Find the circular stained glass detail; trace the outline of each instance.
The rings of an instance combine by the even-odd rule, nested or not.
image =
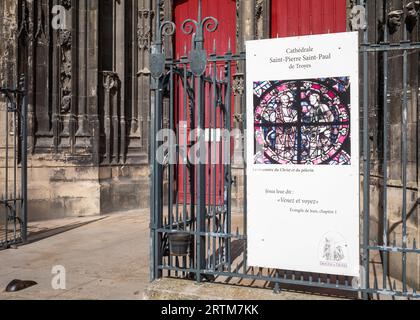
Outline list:
[[[255,141],[255,164],[273,164],[330,165],[351,165],[350,122],[350,85],[348,77],[339,77],[337,78],[279,81],[268,81],[254,82],[254,119]]]

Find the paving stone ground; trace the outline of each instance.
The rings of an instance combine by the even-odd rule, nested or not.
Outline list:
[[[148,234],[149,222],[147,210],[146,212],[134,212],[91,218],[82,218],[66,219],[30,224],[30,230],[36,235],[29,238],[34,242],[18,248],[0,251],[0,300],[7,299],[110,299],[143,299],[143,292],[149,284],[148,266],[149,256]],[[17,293],[7,293],[3,292],[9,282],[14,279],[29,280],[36,281],[39,285]],[[54,290],[51,283],[53,279],[52,268],[57,265],[65,266],[66,273],[66,290]]]
[[[328,299],[357,298],[322,292],[315,294],[289,287],[280,294],[274,294],[273,290],[263,285],[250,287],[246,281],[229,281],[230,285],[223,284],[223,280],[218,279],[218,283],[197,285],[194,281],[171,279],[164,279],[150,284],[149,279],[149,211],[145,210],[98,217],[63,219],[29,224],[30,243],[14,249],[0,251],[0,300],[28,299],[57,300],[66,299],[75,300],[95,300],[190,299],[216,300],[221,299],[265,300]],[[66,271],[66,290],[55,290],[52,286],[53,275],[52,270],[54,266],[64,266]],[[3,290],[14,279],[37,281],[38,285],[17,293],[7,293]]]

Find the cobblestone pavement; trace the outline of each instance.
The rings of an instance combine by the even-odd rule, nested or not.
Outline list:
[[[73,218],[30,224],[30,244],[14,249],[0,251],[0,300],[9,299],[143,299],[143,293],[149,282],[148,270],[149,252],[148,236],[149,218],[148,211],[87,218]],[[3,292],[9,282],[15,279],[36,281],[38,285],[17,293],[9,293]],[[56,265],[65,267],[66,273],[66,290],[54,290],[52,286],[53,275],[52,270]]]
[[[30,244],[13,249],[0,251],[0,300],[19,299],[66,299],[99,300],[115,299],[120,300],[145,299],[213,299],[217,297],[221,299],[263,299],[276,300],[357,298],[357,296],[339,295],[328,292],[303,292],[294,288],[288,288],[279,295],[274,295],[270,284],[234,279],[215,279],[219,283],[198,285],[193,281],[166,279],[150,284],[149,279],[149,210],[95,217],[83,218],[70,218],[29,224]],[[5,287],[14,279],[36,281],[38,285],[16,293],[5,293]],[[52,284],[54,277],[52,270],[54,266],[64,266],[66,273],[66,290],[54,290]],[[381,279],[380,263],[376,263],[373,278]],[[232,220],[241,230],[240,216]],[[375,299],[387,299],[387,297],[374,296]],[[371,258],[376,261],[379,257]]]

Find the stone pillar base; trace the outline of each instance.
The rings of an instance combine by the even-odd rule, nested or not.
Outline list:
[[[30,221],[48,220],[67,217],[92,216],[116,212],[147,208],[149,204],[149,169],[147,165],[111,166],[101,167],[64,164],[60,162],[33,160],[29,163],[28,174],[28,215]]]

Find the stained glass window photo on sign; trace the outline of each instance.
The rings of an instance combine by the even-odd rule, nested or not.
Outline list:
[[[335,78],[278,81],[266,81],[254,82],[254,119],[255,141],[255,164],[306,165],[351,165],[350,120],[350,86],[349,77],[337,77]]]

